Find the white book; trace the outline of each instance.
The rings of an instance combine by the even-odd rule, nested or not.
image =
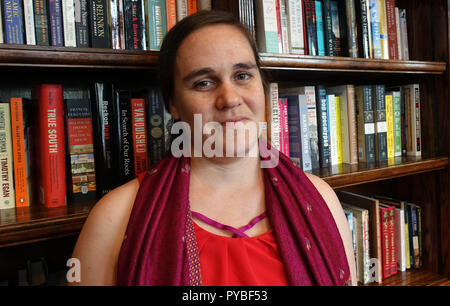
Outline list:
[[[0,5],[0,43],[4,43],[3,34],[3,24],[2,19],[3,21],[2,16],[2,5]]]
[[[403,60],[403,55],[402,42],[401,33],[399,12],[399,8],[397,7],[395,7],[395,19],[396,25],[397,39],[398,57],[399,60]]]
[[[278,83],[270,83],[270,87],[269,104],[268,103],[269,108],[267,111],[268,118],[267,119],[269,125],[270,141],[271,146],[279,150],[281,149],[280,144],[280,112],[278,104],[278,100],[279,96],[278,91]]]
[[[400,30],[400,36],[402,40],[402,59],[405,60],[409,60],[408,36],[407,30],[406,11],[405,9],[399,9]]]
[[[405,224],[404,219],[405,221],[404,211],[399,208],[395,208],[395,222],[396,232],[397,254],[397,262],[398,270],[403,271],[407,270],[406,269],[406,255],[405,232]]]
[[[35,26],[34,21],[33,0],[24,0],[23,3],[24,17],[24,21],[26,36],[26,44],[31,45],[36,45]]]
[[[281,27],[282,47],[282,53],[289,54],[290,52],[290,48],[288,30],[288,24],[286,10],[286,0],[279,0],[280,19]]]
[[[0,156],[1,168],[0,183],[2,187],[0,191],[0,209],[15,208],[15,194],[13,176],[14,169],[13,168],[13,151],[12,146],[11,123],[10,103],[0,103]]]
[[[303,28],[303,0],[286,0],[286,11],[288,23],[288,37],[290,45],[290,53],[304,55],[305,53],[304,37]]]
[[[74,0],[63,0],[62,3],[63,24],[64,40],[64,46],[69,47],[76,47],[76,36],[75,19],[75,15]]]
[[[259,1],[255,1],[256,27],[256,33],[258,48],[260,52],[275,53],[282,53],[279,47],[278,32],[277,13],[275,0],[261,0]]]
[[[110,16],[111,36],[111,44],[113,49],[121,49],[120,32],[120,22],[118,13],[119,5],[118,7],[118,2],[122,2],[119,0],[110,0],[109,7],[110,13],[109,18]]]
[[[338,163],[337,143],[336,124],[336,116],[335,99],[335,95],[332,94],[327,96],[328,112],[330,132],[330,161],[331,165],[337,165]]]
[[[176,0],[176,6],[177,22],[178,22],[187,16],[188,16],[188,13],[187,0]]]

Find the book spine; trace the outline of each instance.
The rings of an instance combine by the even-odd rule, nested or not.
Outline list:
[[[357,104],[358,140],[358,158],[359,162],[370,163],[375,162],[375,130],[374,115],[372,97],[372,90],[371,86],[359,86],[356,88],[355,95]]]
[[[323,28],[325,45],[326,55],[329,56],[335,56],[334,44],[333,33],[332,21],[331,10],[331,0],[322,0],[322,12]],[[317,13],[317,8],[316,11]]]
[[[35,27],[36,45],[49,45],[49,31],[48,27],[47,8],[47,0],[34,0],[34,17]]]
[[[323,24],[322,8],[322,4],[321,1],[316,0],[315,3],[315,8],[316,24],[317,44],[318,55],[321,56],[326,56],[325,41]]]
[[[148,157],[147,131],[146,122],[146,118],[145,99],[139,98],[132,98],[131,101],[132,123],[133,138],[134,150],[134,158],[135,174],[136,176],[143,172],[147,171],[149,166]]]
[[[124,14],[125,36],[125,43],[126,49],[141,50],[145,50],[145,41],[144,30],[142,26],[142,20],[145,13],[142,9],[142,0],[124,0]]]
[[[316,21],[316,17],[315,0],[304,0],[305,23],[306,31],[307,50],[309,55],[316,56],[318,55],[317,44],[317,36]]]
[[[280,18],[281,29],[282,47],[283,53],[289,54],[291,49],[289,40],[288,27],[288,22],[286,8],[286,1],[288,0],[279,0],[279,9],[280,13],[279,20]]]
[[[366,284],[370,282],[371,277],[370,272],[370,268],[369,264],[370,260],[370,253],[369,228],[370,228],[369,221],[369,214],[368,210],[364,210],[363,213],[364,235],[363,245],[364,267],[364,284]]]
[[[405,232],[404,219],[404,210],[400,209],[401,208],[396,208],[395,211],[395,221],[396,227],[395,229],[396,241],[397,269],[401,271],[405,271],[406,269],[406,248],[405,241],[404,236],[405,238],[404,230]]]
[[[4,38],[3,27],[3,16],[2,9],[3,3],[1,3],[0,6],[0,43],[4,43],[4,39],[3,36]]]
[[[332,32],[332,38],[333,42],[334,54],[336,56],[342,56],[341,38],[340,31],[340,22],[339,11],[338,2],[334,0],[332,1],[331,2],[331,10]]]
[[[11,97],[10,102],[11,120],[12,140],[12,144],[14,167],[14,176],[15,198],[15,207],[29,207],[28,183],[27,180],[28,176],[26,155],[25,132],[24,107],[22,98]]]
[[[67,161],[69,173],[68,176],[68,192],[69,202],[76,202],[96,199],[96,180],[93,137],[92,122],[92,115],[90,101],[89,99],[65,99],[65,107],[67,142]]]
[[[124,21],[125,23],[124,11],[123,0],[119,0],[117,3],[118,7],[117,11],[118,13],[119,33],[119,35],[120,49],[124,49],[126,48],[125,43],[125,26]]]
[[[65,139],[63,97],[62,85],[52,85],[41,85],[37,87],[36,92],[38,98],[39,112],[39,147],[38,147],[40,159],[38,162],[40,166],[39,191],[39,199],[41,204],[47,207],[58,207],[66,205],[66,190]]]
[[[337,160],[337,164],[342,164],[343,157],[342,150],[342,136],[341,117],[340,97],[335,95],[335,108],[336,128],[336,140]]]
[[[50,32],[50,42],[52,46],[64,46],[63,24],[62,11],[62,0],[48,0],[48,12],[49,20],[48,20]]]
[[[416,269],[420,267],[419,264],[420,260],[419,259],[419,247],[418,230],[418,226],[417,213],[416,206],[413,204],[409,204],[411,209],[411,228],[412,230],[410,234],[412,237],[412,262],[412,267]]]
[[[166,12],[166,5],[165,0],[152,0],[148,2],[148,15],[149,19],[148,24],[149,42],[149,46],[150,50],[159,50],[161,46],[163,38],[166,34],[167,29]]]
[[[278,53],[283,53],[282,31],[281,26],[281,22],[280,4],[280,0],[273,0],[275,1],[275,5],[276,11],[275,10],[277,29],[277,33],[278,49]]]
[[[280,151],[281,151],[279,134],[280,130],[280,113],[278,105],[278,83],[270,83],[270,95],[269,97],[270,101],[269,105],[269,109],[267,113],[269,116],[268,120],[269,124],[269,132],[271,145],[275,148]]]
[[[288,33],[290,49],[290,53],[303,55],[305,54],[304,35],[305,34],[303,30],[304,26],[303,15],[303,8],[302,1],[294,0],[286,0],[286,7],[288,23]]]
[[[397,273],[397,254],[396,235],[395,214],[395,206],[391,206],[389,210],[389,224],[390,232],[389,230],[390,238],[390,253],[391,251],[390,258],[390,276],[391,276]]]
[[[278,134],[279,144],[280,148],[279,151],[284,153],[284,126],[285,120],[284,122],[283,110],[282,99],[280,96],[278,99],[278,110],[279,110],[278,114],[279,118],[278,117],[279,123],[279,129]]]
[[[315,91],[315,86],[305,86],[305,94],[307,99],[308,111],[308,124],[310,144],[311,160],[311,165],[312,169],[320,168],[320,161],[318,132],[317,119],[317,109]]]
[[[386,112],[387,136],[387,156],[388,160],[392,160],[395,156],[395,150],[394,129],[394,125],[393,104],[393,99],[392,95],[388,94],[386,96],[385,94]]]
[[[396,27],[397,45],[397,50],[398,58],[399,60],[403,60],[403,52],[402,45],[401,28],[400,21],[399,8],[397,7],[395,7],[395,23]]]
[[[385,0],[378,0],[379,19],[380,29],[380,42],[381,46],[382,56],[381,58],[385,59],[389,59],[389,54],[388,35],[387,24],[386,15]]]
[[[300,109],[299,96],[291,95],[287,97],[288,103],[288,120],[289,130],[288,128],[289,134],[289,150],[291,160],[299,167],[302,168],[302,150],[301,145],[302,137],[301,139],[300,118]]]
[[[399,9],[400,30],[400,36],[402,40],[402,60],[409,60],[409,56],[408,37],[407,28],[406,13],[406,9]]]
[[[330,161],[331,165],[336,165],[338,164],[337,159],[337,145],[336,122],[335,95],[331,94],[327,95],[328,117],[328,126],[330,145]]]
[[[110,33],[110,29],[109,25],[108,18],[107,0],[93,0],[89,2],[89,15],[90,21],[89,23],[90,27],[89,29],[91,41],[91,47],[96,48],[111,48]]]
[[[409,150],[406,155],[421,156],[421,128],[420,105],[420,89],[418,84],[408,85],[410,94],[409,104],[410,112],[410,120],[408,120],[408,125],[410,126],[409,130],[411,131],[408,140],[412,144],[409,146]]]
[[[196,13],[197,11],[197,0],[187,0],[187,4],[188,16]]]
[[[167,31],[169,31],[177,22],[177,18],[176,1],[174,0],[166,0],[166,11],[167,27]]]
[[[77,47],[90,47],[89,36],[89,26],[88,5],[87,0],[75,0],[74,4],[75,6],[75,22],[76,44]]]
[[[7,103],[0,103],[0,160],[1,170],[0,183],[2,187],[0,193],[0,209],[14,208],[15,206],[14,174],[13,161],[13,148],[11,130],[11,118],[10,105]]]
[[[31,45],[36,45],[36,39],[34,21],[34,19],[33,0],[24,0],[23,3],[24,21],[26,37],[26,44]]]
[[[411,259],[410,254],[411,256],[410,239],[410,214],[408,204],[405,207],[405,225],[404,223],[405,229],[405,236],[406,262],[406,269],[410,269],[411,267]]]
[[[373,92],[374,94],[373,99],[375,114],[375,121],[376,143],[376,161],[382,161],[387,160],[387,137],[386,114],[385,91],[385,85],[375,85],[373,88]]]
[[[389,227],[390,229],[389,222],[389,208],[379,208],[380,218],[380,230],[381,240],[382,262],[382,270],[383,276],[382,274],[383,280],[390,275],[390,268],[391,270],[390,261],[390,240]]]
[[[370,0],[365,0],[367,15],[368,34],[369,38],[368,40],[369,42],[369,46],[370,58],[374,58],[374,51],[372,33],[372,27],[370,5]]]
[[[120,25],[119,14],[118,10],[119,8],[118,4],[119,0],[109,0],[109,11],[111,37],[111,47],[114,49],[121,49],[120,32]]]
[[[360,34],[361,39],[359,41],[360,52],[360,56],[363,58],[370,58],[369,32],[368,19],[368,15],[366,1],[368,0],[356,0],[357,2],[357,15]]]
[[[165,152],[165,148],[164,119],[164,105],[161,94],[156,88],[149,88],[147,95],[147,104],[148,106],[147,111],[148,133],[148,137],[150,144],[149,148],[150,150],[150,160],[153,165],[163,159]]]
[[[370,18],[372,34],[373,57],[373,58],[378,59],[382,59],[381,41],[380,38],[380,28],[379,13],[378,0],[370,0]]]
[[[401,132],[402,134],[401,119],[401,100],[400,91],[394,91],[391,93],[393,97],[393,114],[394,136],[394,155],[395,157],[403,155],[402,154],[402,143],[401,136],[402,138]]]
[[[257,17],[257,24],[260,26],[257,26],[257,40],[259,49],[261,52],[276,53],[280,53],[278,38],[278,27],[276,5],[275,0],[264,0],[260,1],[256,1],[255,5]]]
[[[188,16],[187,0],[176,0],[176,10],[177,22],[182,20],[184,17]]]
[[[397,60],[399,59],[398,54],[397,32],[396,21],[395,4],[395,0],[385,0],[386,15],[387,29],[388,42],[389,56],[390,59]]]
[[[423,251],[422,246],[422,209],[420,206],[416,205],[415,204],[416,209],[417,223],[418,242],[419,248],[419,254],[417,259],[416,260],[416,268],[421,268],[422,266],[422,255]]]
[[[76,40],[75,16],[74,5],[74,0],[63,0],[62,5],[63,24],[64,44],[66,46],[73,47],[77,47]]]
[[[302,158],[302,168],[304,171],[308,171],[312,169],[311,160],[310,139],[309,139],[308,116],[308,108],[307,99],[306,95],[299,95],[299,103],[300,125],[301,148]]]
[[[283,98],[281,101],[281,106],[280,111],[281,109],[282,123],[282,136],[283,150],[282,150],[285,155],[289,157],[289,134],[288,115],[288,111],[287,98]]]
[[[22,0],[3,0],[2,3],[3,22],[4,42],[10,44],[24,44],[24,35],[23,22]]]
[[[327,102],[326,89],[321,85],[316,87],[317,92],[316,93],[316,97],[318,98],[317,109],[319,143],[320,163],[322,167],[326,167],[330,166],[330,144],[328,122],[328,107]]]
[[[348,129],[349,163],[352,164],[358,164],[358,154],[357,131],[357,123],[355,99],[355,89],[354,85],[346,85],[347,93],[347,115]]]
[[[118,143],[117,149],[119,150],[119,167],[120,183],[123,184],[135,178],[134,165],[134,150],[132,126],[131,103],[131,95],[128,91],[124,91],[116,91],[116,98],[115,102],[116,108],[116,117],[118,128],[118,133],[117,137]]]
[[[356,17],[355,4],[355,0],[346,0],[346,4],[347,26],[347,30],[348,48],[348,52],[349,56],[354,58],[358,57],[358,37]]]

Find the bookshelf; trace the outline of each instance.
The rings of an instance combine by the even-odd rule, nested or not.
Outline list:
[[[450,269],[450,171],[449,163],[450,149],[450,129],[448,118],[450,113],[449,94],[450,0],[423,1],[415,0],[396,0],[397,5],[407,9],[410,61],[381,60],[343,57],[306,56],[261,53],[261,62],[271,81],[298,81],[307,84],[335,84],[337,79],[341,82],[370,84],[382,81],[389,85],[406,84],[416,82],[421,85],[421,104],[423,148],[422,158],[403,158],[392,164],[376,164],[372,166],[361,164],[315,169],[312,173],[321,177],[335,189],[351,190],[369,194],[375,191],[385,191],[390,196],[421,203],[425,213],[423,234],[424,244],[424,264],[422,269],[403,272],[385,280],[382,285],[449,285]],[[100,78],[127,81],[130,76],[137,75],[139,85],[154,81],[154,71],[159,52],[86,48],[30,46],[0,44],[0,69],[11,72],[0,77],[17,87],[24,86],[26,91],[41,78],[37,74],[43,73],[43,80],[59,79],[63,82],[86,85]],[[70,203],[67,207],[48,209],[35,205],[23,210],[0,210],[0,250],[3,258],[13,257],[17,251],[16,247],[63,238],[73,239],[77,236],[94,202],[82,203]]]

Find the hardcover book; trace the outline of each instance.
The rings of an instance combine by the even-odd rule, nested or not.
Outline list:
[[[76,47],[89,47],[90,45],[89,20],[89,9],[88,5],[87,0],[74,0],[75,19]]]
[[[62,0],[48,0],[48,20],[50,32],[50,42],[52,46],[64,46],[64,35],[62,11]]]
[[[89,29],[90,35],[91,47],[96,48],[111,48],[110,35],[110,29],[108,19],[108,5],[107,0],[90,0],[89,3],[89,23],[90,27]]]
[[[126,49],[145,50],[146,43],[145,30],[145,13],[142,8],[143,8],[143,4],[142,0],[124,0],[124,15],[125,37],[125,43]]]
[[[49,38],[48,18],[47,15],[47,0],[33,0],[34,8],[34,19],[35,25],[36,45],[50,45]]]
[[[385,85],[373,85],[373,101],[375,117],[375,127],[376,139],[375,137],[376,145],[376,161],[383,161],[387,160],[388,155],[387,146],[387,131],[386,108],[385,89]]]
[[[375,136],[374,111],[373,109],[372,86],[355,86],[355,92],[357,120],[358,128],[357,127],[358,135],[357,139],[358,141],[358,162],[371,163],[376,161]]]
[[[155,164],[161,160],[165,155],[165,137],[164,128],[165,124],[164,107],[164,103],[160,91],[156,88],[148,88],[147,93],[147,117],[148,127],[149,153],[151,164]]]
[[[62,3],[63,26],[64,40],[64,46],[73,47],[77,46],[76,38],[75,15],[74,0],[63,0]]]
[[[148,5],[147,15],[148,17],[147,41],[149,42],[149,50],[159,50],[161,46],[163,38],[165,37],[167,31],[166,10],[166,0],[150,0],[147,5]]]
[[[24,44],[24,34],[23,17],[22,0],[2,0],[2,17],[3,26],[4,42],[10,44]]]
[[[26,41],[26,44],[31,45],[36,45],[35,23],[34,20],[33,0],[24,0],[23,3],[23,11]]]
[[[303,0],[300,1],[296,0],[287,0],[286,5],[288,32],[290,51],[291,54],[296,54],[305,55],[305,30],[304,32],[305,25],[303,15],[304,15],[303,8]]]
[[[0,105],[0,160],[1,170],[0,183],[2,187],[0,191],[0,209],[14,208],[16,200],[15,198],[14,181],[13,154],[13,150],[11,130],[11,116],[9,103],[2,102]]]
[[[279,47],[278,34],[278,26],[276,5],[275,0],[264,0],[255,2],[256,26],[256,32],[257,38],[258,48],[260,52],[275,53],[282,53]]]
[[[322,167],[326,167],[330,166],[330,148],[329,129],[328,108],[326,90],[323,85],[318,85],[320,86],[316,86],[317,110],[319,144],[320,164]]]
[[[135,174],[136,176],[143,172],[147,171],[149,166],[148,153],[147,135],[146,114],[146,106],[145,99],[141,98],[131,98],[132,129],[133,134],[134,154],[134,162]]]

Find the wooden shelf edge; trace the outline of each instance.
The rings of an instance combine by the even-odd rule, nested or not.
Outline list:
[[[84,68],[123,69],[156,69],[159,51],[125,50],[90,48],[61,47],[0,44],[0,66],[9,67],[61,67]],[[410,61],[388,60],[357,58],[279,54],[260,53],[262,67],[266,69],[280,69],[318,71],[338,71],[376,73],[405,73],[428,74],[443,74],[446,70],[446,62],[420,61]]]
[[[389,166],[388,165],[375,167],[371,169],[357,170],[341,174],[335,174],[325,175],[315,172],[312,173],[319,176],[324,180],[334,189],[341,188],[389,179],[410,175],[439,170],[443,169],[449,166],[449,157],[440,157],[438,158],[433,158],[410,162],[406,162],[401,164]]]
[[[450,286],[450,280],[449,278],[427,270],[425,269],[411,269],[404,271],[398,271],[397,274],[385,279],[380,283],[358,284],[360,286]]]

